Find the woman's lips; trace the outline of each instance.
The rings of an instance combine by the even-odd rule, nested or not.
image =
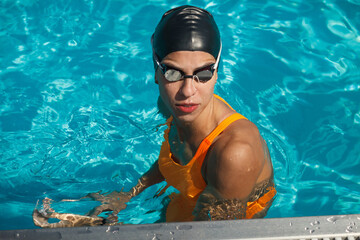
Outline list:
[[[190,113],[196,110],[198,106],[198,104],[178,104],[177,103],[176,108],[182,112],[186,113]]]

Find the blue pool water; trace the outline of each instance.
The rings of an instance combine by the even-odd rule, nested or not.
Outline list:
[[[223,53],[215,92],[223,97],[237,110],[255,123],[268,143],[273,161],[278,195],[267,217],[285,217],[360,213],[360,0],[227,0],[223,1],[185,0],[170,1],[156,0],[83,0],[79,1],[65,0],[1,0],[0,6],[0,229],[34,228],[31,215],[38,199],[49,197],[55,200],[66,198],[78,198],[90,192],[129,189],[157,158],[162,140],[162,127],[156,127],[165,121],[157,112],[156,103],[158,91],[153,79],[154,75],[151,56],[150,37],[162,14],[171,7],[187,4],[203,7],[212,12],[220,28],[223,44]],[[150,188],[132,201],[127,209],[119,214],[120,220],[126,223],[152,223],[158,220],[163,198],[152,199],[153,192],[161,188],[162,184]],[[89,201],[73,203],[54,203],[58,211],[84,214],[97,203]]]

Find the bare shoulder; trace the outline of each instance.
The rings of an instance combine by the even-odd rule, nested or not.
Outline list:
[[[271,159],[267,159],[267,148],[255,124],[247,120],[238,120],[230,125],[216,140],[212,146],[208,156],[207,165],[206,177],[208,184],[215,188],[223,197],[228,198],[246,199],[250,194],[257,183],[270,175],[272,170],[268,162]]]
[[[250,165],[255,167],[260,164],[264,161],[263,146],[263,140],[256,125],[250,121],[245,119],[243,119],[234,122],[220,134],[218,138],[214,143],[211,150],[211,155],[216,156],[215,160],[222,160],[216,162],[220,166],[225,166],[229,164],[232,166],[238,165],[243,166]]]

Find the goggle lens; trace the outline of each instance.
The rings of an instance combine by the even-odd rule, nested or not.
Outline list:
[[[184,75],[182,71],[176,69],[170,68],[163,64],[161,64],[161,68],[163,71],[164,76],[168,81],[173,82],[178,81],[184,78],[185,76],[186,75]],[[212,78],[214,70],[213,68],[213,64],[211,65],[206,67],[195,72],[194,75],[191,75],[185,77],[195,77],[193,76],[195,76],[198,81],[202,82],[206,82],[210,80]]]
[[[213,72],[209,70],[203,70],[196,73],[197,78],[198,76],[199,81],[209,81],[212,77],[213,76]]]
[[[179,81],[182,77],[183,76],[181,72],[179,70],[171,69],[167,69],[164,74],[165,78],[169,81],[173,82],[174,81]]]

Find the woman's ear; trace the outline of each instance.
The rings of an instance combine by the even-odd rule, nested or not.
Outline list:
[[[156,68],[155,73],[154,79],[156,84],[158,84],[158,78],[159,74],[158,76],[159,73],[158,72],[159,68]]]

